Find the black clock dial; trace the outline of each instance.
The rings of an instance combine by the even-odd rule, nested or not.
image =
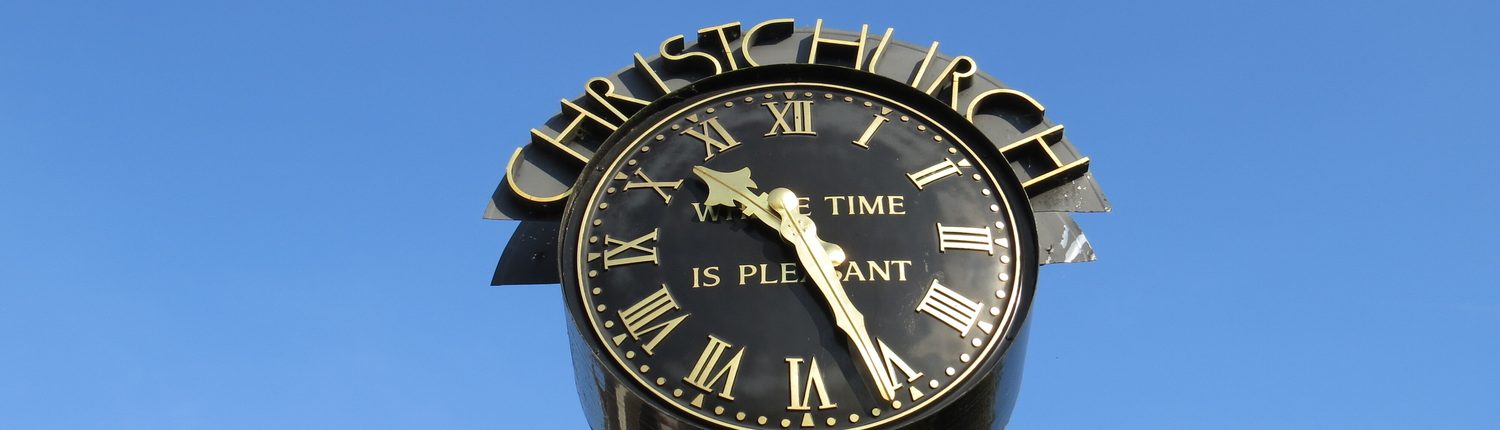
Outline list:
[[[718,82],[734,82],[659,106],[614,135],[577,189],[564,223],[564,277],[575,319],[604,360],[652,400],[706,425],[733,428],[857,428],[908,421],[951,398],[989,370],[1019,328],[1035,277],[1035,242],[1024,194],[988,142],[952,111],[911,88],[849,70],[806,66],[794,81],[769,73]]]

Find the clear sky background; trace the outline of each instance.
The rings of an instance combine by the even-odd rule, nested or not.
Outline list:
[[[488,287],[492,267],[515,224],[479,219],[510,152],[590,78],[628,65],[633,51],[651,52],[666,37],[721,23],[789,17],[845,29],[894,27],[897,38],[976,58],[982,69],[1041,100],[1087,156],[1116,211],[1078,217],[1101,255],[1099,263],[1043,268],[1022,392],[1012,429],[1500,429],[1500,200],[1495,173],[1500,87],[1500,8],[1494,1],[1075,2],[715,2],[575,4],[570,2],[133,2],[9,1],[0,3],[0,429],[436,429],[581,428],[558,286]]]

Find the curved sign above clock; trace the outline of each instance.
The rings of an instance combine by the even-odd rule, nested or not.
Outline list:
[[[893,28],[876,31],[863,24],[857,32],[829,29],[820,18],[810,27],[798,27],[796,20],[785,17],[746,26],[737,22],[698,29],[691,45],[686,34],[665,38],[654,54],[634,53],[627,58],[629,67],[583,82],[581,96],[561,100],[559,112],[530,131],[530,142],[515,150],[505,164],[505,176],[491,197],[484,218],[523,221],[498,264],[492,285],[556,283],[556,220],[582,169],[609,135],[636,112],[667,95],[710,76],[772,64],[824,64],[842,66],[903,82],[939,100],[972,122],[992,142],[1001,148],[1015,175],[1023,181],[1037,220],[1041,264],[1093,261],[1093,248],[1069,212],[1107,212],[1111,207],[1089,170],[1090,160],[1065,138],[1065,127],[1046,118],[1044,105],[1021,90],[1010,88],[985,72],[983,62],[963,55],[954,56],[940,52],[938,41],[914,45],[897,39]]]

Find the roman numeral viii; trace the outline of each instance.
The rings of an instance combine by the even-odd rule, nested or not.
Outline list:
[[[683,381],[706,392],[712,393],[722,379],[724,388],[719,389],[718,396],[727,400],[734,400],[732,392],[737,373],[745,348],[741,347],[728,361],[723,360],[725,353],[734,346],[716,337],[710,335],[708,344],[704,349],[691,372]],[[702,393],[692,403],[696,406],[701,406]]]
[[[667,314],[680,310],[664,283],[662,288],[626,309],[619,312],[620,319],[627,331],[630,338],[639,341],[644,336],[655,332],[654,336],[642,346],[642,350],[649,355],[653,355],[654,348],[669,334],[690,315],[685,312],[675,318],[666,319]],[[626,340],[626,334],[620,334],[613,338],[615,345],[620,345]]]

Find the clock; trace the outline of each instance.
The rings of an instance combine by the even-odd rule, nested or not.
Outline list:
[[[685,425],[729,429],[941,427],[971,392],[993,390],[1020,336],[1034,290],[1038,264],[1036,230],[1025,190],[995,145],[953,108],[907,84],[850,68],[807,64],[782,64],[732,71],[701,80],[650,103],[618,127],[586,164],[563,211],[558,249],[563,289],[578,348],[593,356],[599,380],[617,381],[621,395],[640,399],[639,413],[620,413],[647,427]]]

